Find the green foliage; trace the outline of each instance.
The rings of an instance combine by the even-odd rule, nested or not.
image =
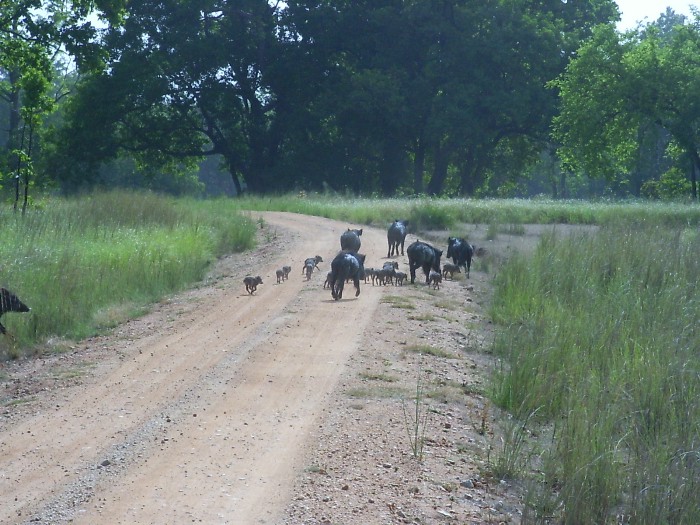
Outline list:
[[[561,487],[557,495],[563,505],[562,523],[604,523],[612,520],[614,511],[632,517],[638,523],[693,523],[700,520],[698,437],[700,430],[700,364],[698,357],[700,310],[697,284],[700,278],[700,236],[696,227],[668,228],[657,223],[620,221],[618,225],[608,224],[598,234],[559,239],[554,234],[543,239],[533,259],[513,258],[496,278],[497,289],[492,316],[507,328],[495,345],[504,365],[495,380],[493,394],[499,406],[522,413],[537,413],[537,419],[554,424],[553,460],[545,473],[545,482]]]
[[[423,200],[412,205],[408,215],[409,219],[413,224],[413,228],[418,230],[447,229],[451,227],[455,222],[454,208],[445,206],[439,201],[428,200],[428,201]]]
[[[659,180],[649,180],[644,183],[641,188],[641,193],[643,197],[654,199],[674,200],[681,199],[691,194],[691,184],[684,172],[677,168],[672,168],[661,176]]]
[[[536,414],[536,410],[520,421],[514,417],[507,418],[500,443],[495,447],[493,460],[489,462],[492,474],[499,479],[513,479],[521,476],[526,470],[530,462],[528,442],[528,425],[530,420],[534,418]]]
[[[44,201],[41,206],[31,208],[23,219],[8,211],[1,213],[4,227],[0,235],[0,256],[3,272],[2,285],[14,291],[33,311],[28,314],[8,314],[2,320],[21,346],[29,347],[51,337],[81,338],[94,333],[97,325],[104,325],[105,311],[129,303],[135,310],[168,294],[182,289],[201,279],[212,261],[221,254],[250,247],[254,238],[255,226],[252,220],[231,212],[227,201],[198,201],[176,200],[145,193],[113,192],[92,194],[73,199]]]
[[[30,187],[34,186],[36,160],[39,156],[42,140],[48,128],[46,121],[56,108],[58,100],[66,95],[65,88],[58,85],[55,76],[56,57],[64,55],[58,51],[68,51],[77,65],[81,67],[101,65],[100,61],[94,59],[98,54],[95,42],[96,30],[86,18],[95,10],[95,4],[101,9],[110,9],[124,0],[104,0],[94,3],[83,0],[64,1],[52,0],[26,2],[14,0],[5,0],[0,5],[0,101],[8,105],[7,140],[0,143],[0,172],[4,172],[6,176],[16,177],[15,182],[22,185],[25,197],[23,209],[28,205]]]

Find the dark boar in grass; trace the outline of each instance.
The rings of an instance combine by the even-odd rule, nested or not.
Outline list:
[[[20,313],[29,312],[30,308],[23,303],[14,293],[4,288],[0,288],[0,317],[7,312],[15,312]],[[0,334],[7,334],[5,327],[0,323]]]

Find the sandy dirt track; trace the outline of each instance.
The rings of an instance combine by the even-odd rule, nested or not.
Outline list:
[[[250,259],[250,268],[232,268],[225,285],[205,288],[163,323],[144,321],[130,333],[128,325],[117,338],[98,338],[86,343],[83,353],[98,352],[101,360],[89,362],[77,386],[37,393],[28,407],[10,407],[0,422],[0,523],[230,523],[276,523],[288,499],[292,481],[299,471],[309,433],[361,337],[379,302],[380,290],[365,286],[358,300],[352,294],[336,303],[321,286],[346,224],[322,219],[279,213],[265,213],[266,224],[286,237],[260,265]],[[363,238],[363,251],[379,257],[386,249],[385,232],[366,228]],[[302,260],[318,254],[325,260],[310,282],[301,276]],[[266,280],[253,297],[246,293],[241,282],[246,273],[259,274]],[[294,267],[288,281],[276,285],[274,271],[286,263]]]
[[[37,358],[0,363],[0,524],[101,524],[366,525],[519,524],[523,515],[521,486],[492,476],[492,461],[502,446],[507,421],[484,393],[497,362],[491,348],[495,332],[488,315],[493,269],[512,253],[532,249],[547,227],[527,226],[525,235],[501,235],[490,241],[486,225],[457,225],[462,235],[486,249],[467,279],[463,274],[445,279],[438,290],[424,284],[419,270],[415,286],[363,286],[359,299],[347,284],[343,300],[334,302],[323,284],[343,231],[357,225],[288,213],[255,213],[250,218],[262,221],[255,250],[218,259],[207,277],[194,289],[168,297],[144,316],[121,324],[107,334],[78,342],[52,340]],[[380,267],[387,260],[386,227],[364,227],[361,252],[367,255],[366,267]],[[302,274],[302,260],[319,254],[325,260],[309,281]],[[420,232],[420,238],[446,250],[447,231]],[[250,274],[264,278],[254,297],[246,293],[242,280]],[[293,266],[289,280],[277,285],[274,271],[284,265]],[[410,433],[416,430],[421,434],[420,460]],[[412,426],[414,408],[426,416],[421,424]],[[407,256],[396,256],[401,271],[408,273]],[[409,233],[406,246],[417,237]]]

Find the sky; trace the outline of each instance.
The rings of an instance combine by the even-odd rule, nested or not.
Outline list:
[[[621,12],[621,20],[618,26],[618,30],[624,30],[636,28],[637,22],[647,18],[646,22],[652,22],[658,19],[661,13],[665,12],[667,7],[671,7],[676,13],[683,14],[687,16],[691,16],[690,5],[700,6],[700,1],[684,0],[615,0]]]

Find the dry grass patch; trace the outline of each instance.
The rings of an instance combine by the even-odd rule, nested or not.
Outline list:
[[[459,358],[452,353],[440,348],[425,344],[419,344],[417,345],[410,345],[406,347],[405,352],[412,353],[437,357],[453,359]]]
[[[69,367],[65,368],[60,368],[54,371],[52,375],[52,379],[57,380],[67,380],[79,378],[85,376],[89,369],[94,368],[95,364],[91,363],[84,362],[82,363],[78,363],[74,366]]]
[[[396,308],[412,310],[416,308],[415,304],[411,300],[411,298],[407,297],[391,295],[387,295],[381,299],[382,304],[383,303],[389,304],[392,308]]]
[[[464,393],[459,385],[456,386],[444,384],[430,390],[426,391],[426,397],[430,399],[443,404],[450,403],[456,403],[464,400]]]
[[[395,398],[397,399],[406,397],[407,393],[405,389],[397,387],[378,385],[374,386],[352,388],[347,391],[347,395],[352,398],[359,399],[386,399]]]
[[[398,381],[398,378],[382,373],[359,373],[359,377],[364,380],[373,381],[389,382],[390,383]]]
[[[445,298],[441,298],[440,300],[434,302],[433,305],[437,308],[448,310],[453,310],[460,307],[460,304],[456,301],[452,299]]]
[[[10,400],[3,403],[2,406],[9,407],[17,406],[32,403],[37,400],[36,396],[28,396],[23,398]]]
[[[424,313],[420,314],[408,315],[408,319],[416,321],[425,321],[430,322],[434,321],[438,319],[438,317],[431,313]]]
[[[93,317],[93,321],[98,330],[106,330],[114,328],[122,324],[128,320],[145,315],[150,309],[146,306],[140,305],[135,303],[127,302],[108,306],[97,311]]]

